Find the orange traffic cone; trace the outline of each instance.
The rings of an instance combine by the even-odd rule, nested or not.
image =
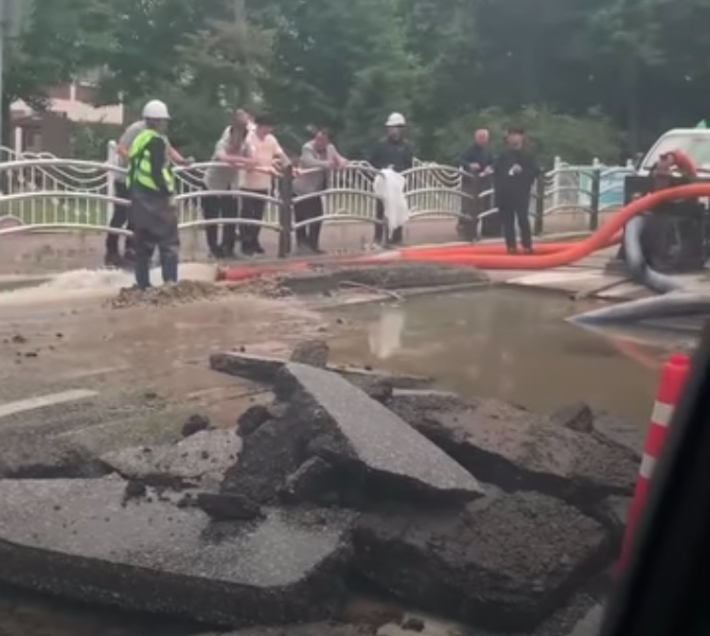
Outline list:
[[[676,354],[670,357],[663,366],[652,415],[644,446],[641,464],[633,499],[628,512],[628,518],[621,555],[617,568],[618,573],[627,568],[636,527],[647,497],[649,483],[657,460],[660,454],[665,438],[667,429],[672,417],[674,409],[681,394],[689,368],[689,360],[686,355]]]

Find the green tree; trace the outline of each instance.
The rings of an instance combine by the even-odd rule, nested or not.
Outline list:
[[[48,106],[48,90],[52,87],[70,80],[72,76],[83,68],[86,60],[93,59],[102,48],[103,36],[106,32],[101,4],[92,0],[32,0],[30,13],[25,20],[25,27],[21,33],[7,43],[5,54],[3,105],[4,139],[8,139],[9,105],[20,98],[34,108],[42,110]]]
[[[256,82],[269,56],[270,42],[268,34],[247,23],[247,16],[235,14],[233,0],[141,0],[93,0],[100,2],[106,15],[112,15],[112,27],[100,56],[102,71],[99,87],[100,102],[106,104],[121,101],[136,106],[151,98],[159,98],[168,103],[173,118],[171,136],[184,153],[205,157],[209,155],[217,137],[227,123],[234,108],[250,101],[256,92]]]
[[[585,117],[576,117],[556,112],[550,109],[530,106],[514,111],[506,111],[496,108],[488,108],[470,113],[457,120],[452,121],[436,135],[437,147],[436,158],[445,163],[456,162],[462,151],[471,141],[471,132],[477,127],[490,128],[494,149],[502,148],[505,131],[512,124],[524,127],[530,144],[544,166],[551,167],[557,155],[567,161],[582,164],[589,163],[595,158],[613,166],[619,159],[621,140],[617,130],[609,120],[595,113]]]
[[[283,0],[271,4],[262,14],[260,22],[274,33],[274,54],[263,84],[263,102],[275,116],[291,128],[286,134],[303,138],[307,127],[312,124],[326,125],[343,134],[341,146],[349,152],[361,152],[381,132],[384,120],[392,109],[408,112],[417,73],[412,58],[406,54],[401,26],[396,16],[394,0],[351,0],[346,3],[329,0]]]

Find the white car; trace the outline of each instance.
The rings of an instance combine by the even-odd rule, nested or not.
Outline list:
[[[710,174],[710,129],[694,128],[678,128],[666,132],[659,138],[646,155],[638,167],[637,172],[638,176],[647,176],[663,154],[676,150],[684,152],[693,160],[699,173],[705,172]]]

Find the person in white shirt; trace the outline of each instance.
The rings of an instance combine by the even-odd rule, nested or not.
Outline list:
[[[291,162],[272,133],[273,127],[272,121],[267,116],[258,116],[254,118],[255,129],[247,134],[246,141],[249,156],[253,161],[252,170],[247,170],[244,176],[241,189],[245,193],[242,205],[242,217],[246,219],[263,220],[266,201],[261,198],[250,197],[247,193],[253,193],[262,197],[270,195],[276,162],[287,165]],[[260,226],[256,225],[244,225],[241,230],[242,244],[242,251],[244,255],[264,254],[264,250],[259,242]]]
[[[247,122],[239,116],[240,111],[236,112],[233,125],[228,126],[216,145],[211,162],[223,164],[224,165],[212,165],[205,171],[204,184],[206,190],[219,191],[238,190],[240,186],[240,177],[242,170],[254,166],[254,161],[250,159],[246,139],[248,133]],[[222,242],[219,241],[219,228],[216,224],[205,227],[206,240],[211,254],[214,258],[234,258],[237,232],[237,225],[225,225],[222,229]],[[202,205],[204,218],[208,220],[221,218],[236,219],[239,215],[239,197],[229,195],[203,196]]]

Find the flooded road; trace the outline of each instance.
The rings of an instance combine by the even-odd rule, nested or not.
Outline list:
[[[548,411],[580,399],[593,407],[642,423],[646,423],[653,401],[660,363],[678,343],[680,337],[661,339],[660,334],[648,336],[656,341],[650,346],[619,338],[605,337],[566,323],[564,319],[580,309],[563,296],[515,289],[495,288],[480,291],[412,298],[400,305],[361,305],[337,312],[356,328],[330,342],[336,361],[367,364],[392,371],[434,376],[440,387],[468,396],[497,397],[537,410]]]
[[[208,353],[238,346],[272,355],[284,355],[302,338],[328,337],[334,362],[359,363],[389,370],[434,376],[440,386],[470,396],[498,396],[536,409],[551,410],[577,399],[644,424],[651,408],[659,363],[673,346],[671,341],[650,346],[606,339],[567,324],[562,320],[573,312],[572,303],[559,296],[500,289],[412,298],[398,306],[371,304],[342,308],[319,315],[297,299],[271,300],[239,296],[181,306],[105,309],[101,300],[124,280],[119,276],[92,288],[67,277],[40,290],[25,288],[0,296],[0,406],[76,390],[94,391],[94,397],[75,404],[59,404],[0,416],[0,461],[14,443],[30,440],[32,452],[40,454],[61,440],[98,454],[121,447],[173,440],[189,413],[206,413],[219,426],[233,425],[236,415],[254,401],[254,388],[241,385],[233,378],[208,371]],[[52,600],[0,588],[0,636],[135,636],[166,633],[175,636],[196,629]]]

